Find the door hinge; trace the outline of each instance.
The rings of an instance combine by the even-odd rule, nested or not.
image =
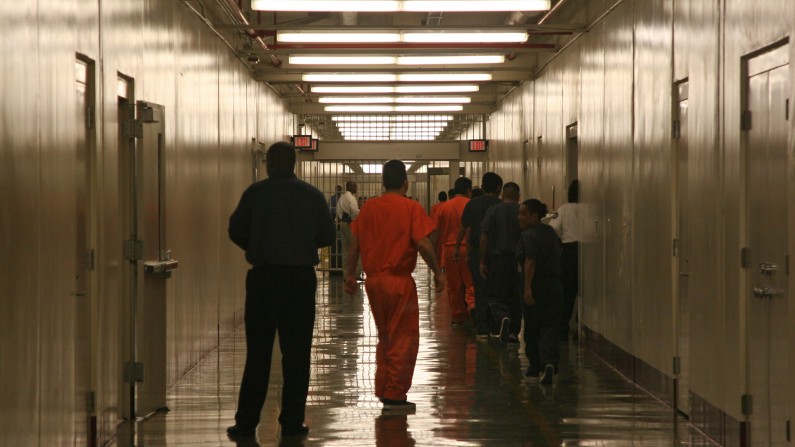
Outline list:
[[[785,275],[789,276],[790,272],[790,258],[788,254],[786,254],[785,257]]]
[[[139,240],[132,239],[128,240],[125,240],[123,249],[124,255],[124,259],[132,261],[138,261],[143,259],[143,242]]]
[[[139,139],[143,137],[143,125],[140,121],[130,118],[124,122],[123,130],[124,132],[124,137],[128,139]]]
[[[681,374],[681,360],[679,356],[675,356],[674,358],[673,356],[673,374],[677,376]]]
[[[674,238],[672,242],[672,252],[674,257],[677,257],[679,254],[679,240],[678,238]]]
[[[94,116],[92,107],[91,106],[87,106],[85,111],[86,113],[85,121],[85,125],[87,129],[92,129],[94,125],[93,120],[93,116]]]
[[[126,362],[124,370],[124,382],[144,382],[144,364],[141,362]]]
[[[86,404],[86,409],[89,415],[93,414],[95,411],[95,392],[93,391],[89,391],[88,393],[87,391]]]
[[[95,250],[93,249],[90,249],[86,250],[86,270],[91,271],[95,270]]]
[[[752,396],[749,394],[743,394],[741,397],[741,410],[743,415],[750,416],[752,413],[753,408],[752,407],[753,402],[752,401]]]
[[[789,121],[790,111],[790,100],[788,97],[785,101],[785,120]]]
[[[740,255],[740,260],[742,269],[743,268],[749,268],[750,262],[750,249],[747,247],[743,247],[741,250]]]
[[[787,420],[786,423],[786,438],[787,442],[791,442],[791,420]]]
[[[672,138],[675,139],[680,139],[681,137],[681,121],[677,119],[672,121]]]
[[[741,130],[746,131],[750,131],[752,128],[752,114],[751,110],[747,110],[742,112],[741,119]]]

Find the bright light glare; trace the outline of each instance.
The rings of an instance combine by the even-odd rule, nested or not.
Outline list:
[[[394,82],[398,80],[398,75],[391,73],[353,73],[349,74],[341,73],[307,73],[302,75],[302,80],[306,82]]]
[[[398,0],[252,0],[251,6],[253,10],[268,11],[335,11],[382,12],[392,12],[401,10],[401,2]]]
[[[413,104],[411,103],[420,104],[447,104],[470,103],[472,98],[466,97],[436,96],[405,96],[395,98],[395,103]]]
[[[313,11],[366,12],[391,12],[406,11],[423,12],[484,11],[542,11],[550,9],[550,0],[491,0],[487,1],[477,0],[252,0],[252,9],[264,11]]]
[[[429,12],[446,12],[493,11],[544,11],[550,9],[550,0],[491,0],[487,1],[479,0],[404,0],[402,7],[402,11]]]
[[[311,86],[311,92],[316,93],[337,93],[341,94],[362,93],[451,93],[474,92],[479,91],[479,85],[438,85],[414,86],[410,85],[400,86],[380,86],[373,85],[369,86]]]
[[[328,106],[324,107],[324,110],[330,112],[449,112],[462,111],[464,106],[458,105],[431,105],[429,106]]]
[[[277,41],[288,43],[392,43],[401,41],[401,35],[398,33],[366,33],[320,32],[308,32],[286,31],[284,32],[277,32]]]
[[[343,93],[341,94],[350,93],[392,93],[396,92],[396,87],[392,86],[311,86],[311,92],[316,93]]]
[[[289,56],[288,60],[290,64],[297,65],[383,65],[393,65],[397,63],[396,57],[392,56]]]
[[[402,56],[397,58],[397,65],[436,65],[475,64],[495,64],[504,63],[505,59],[505,55],[469,55],[447,56],[437,56]]]
[[[446,111],[450,112],[455,111],[459,111],[463,110],[463,106],[459,105],[436,105],[432,106],[395,106],[395,112],[418,112],[441,111]]]
[[[528,37],[528,33],[506,32],[474,32],[469,33],[441,32],[405,32],[401,33],[403,42],[422,43],[521,43],[527,41]]]
[[[492,79],[492,75],[488,73],[404,73],[397,75],[398,80],[405,82],[451,82],[484,81],[488,81]]]
[[[448,93],[471,92],[479,91],[479,85],[441,85],[435,86],[431,85],[429,86],[395,86],[395,93]]]
[[[453,115],[422,115],[400,116],[368,115],[361,116],[332,116],[332,121],[339,122],[420,122],[427,123],[449,121],[453,119]]]
[[[318,103],[339,104],[387,104],[396,102],[394,97],[375,97],[355,96],[353,97],[322,97],[318,98]]]
[[[390,112],[394,111],[394,106],[326,106],[323,110],[330,112]]]

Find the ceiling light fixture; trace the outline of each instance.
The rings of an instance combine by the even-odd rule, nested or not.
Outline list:
[[[437,96],[405,96],[394,98],[396,103],[411,104],[450,104],[471,103],[471,98],[467,97]]]
[[[550,9],[551,0],[491,0],[487,1],[477,0],[252,0],[251,4],[252,10],[265,11],[297,11],[320,12],[453,12],[487,11],[545,11]]]
[[[504,63],[505,59],[505,55],[494,54],[489,55],[453,55],[449,56],[435,55],[411,56],[388,56],[384,55],[374,56],[357,56],[349,55],[307,56],[303,55],[289,56],[289,63],[295,65],[410,65],[444,65],[467,64],[495,64]]]
[[[452,120],[454,117],[451,115],[427,115],[393,116],[375,115],[353,116],[346,116],[332,116],[332,121],[339,122],[427,122],[444,122]]]
[[[492,79],[491,73],[379,73],[306,73],[302,75],[303,82],[394,82],[398,81],[403,82],[461,82],[488,81]]]
[[[331,104],[388,104],[392,103],[411,104],[453,104],[470,103],[472,98],[466,97],[442,96],[412,96],[390,97],[351,96],[350,96],[327,96],[318,98],[318,103]]]
[[[464,106],[458,105],[441,105],[419,106],[360,106],[358,105],[354,106],[341,105],[337,106],[327,106],[323,109],[328,112],[437,112],[444,111],[449,112],[462,111]]]
[[[369,86],[310,86],[311,93],[322,93],[327,94],[331,93],[342,94],[367,93],[452,93],[475,92],[479,91],[479,85],[471,85],[463,84],[461,85],[420,85],[416,86],[412,85],[398,86],[379,86],[375,85]]]
[[[306,32],[305,31],[277,31],[276,40],[282,43],[397,43],[401,42],[414,43],[522,43],[528,40],[528,32],[482,31],[475,30],[465,33],[460,32],[428,31],[416,32],[412,31],[394,32],[362,32],[358,33],[346,32]]]

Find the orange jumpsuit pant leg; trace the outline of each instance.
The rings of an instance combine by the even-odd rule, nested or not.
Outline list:
[[[397,400],[406,400],[408,391],[411,387],[419,345],[419,311],[416,284],[410,275],[377,274],[367,276],[365,285],[371,309],[378,331],[378,342],[376,350],[376,362],[375,391],[376,397]]]
[[[468,312],[467,303],[465,298],[466,288],[464,275],[467,274],[471,288],[471,276],[468,271],[463,250],[458,253],[460,257],[458,262],[454,261],[455,246],[451,245],[444,245],[444,253],[445,265],[447,276],[447,286],[446,288],[450,310],[451,317],[454,322],[464,322],[468,317]],[[472,300],[474,304],[474,296]]]

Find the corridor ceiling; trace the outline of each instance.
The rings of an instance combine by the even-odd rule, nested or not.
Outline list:
[[[456,116],[462,129],[470,120],[464,116],[488,116],[501,99],[524,80],[529,80],[564,43],[583,30],[583,26],[555,20],[567,0],[439,0],[431,2],[414,0],[215,0],[221,14],[209,20],[218,33],[235,33],[230,41],[239,58],[253,69],[255,79],[266,83],[289,103],[290,111],[311,121],[331,124],[336,117],[354,114],[379,117],[416,115]],[[338,126],[333,133],[320,138],[348,139]],[[198,13],[193,0],[183,0],[193,11]],[[391,11],[371,11],[382,7],[396,9]],[[448,131],[444,139],[454,137]]]

